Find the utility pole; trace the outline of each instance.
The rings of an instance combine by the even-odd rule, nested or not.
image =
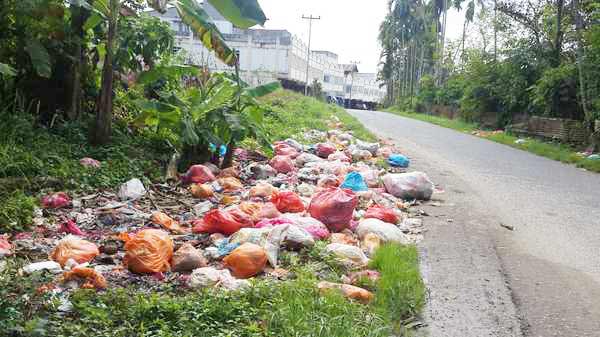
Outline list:
[[[302,19],[306,19],[309,20],[309,35],[308,39],[307,56],[306,75],[305,92],[305,96],[308,96],[309,76],[310,53],[311,40],[312,30],[312,21],[315,20],[320,20],[320,16],[316,17],[314,17],[311,15],[308,16],[302,15]]]

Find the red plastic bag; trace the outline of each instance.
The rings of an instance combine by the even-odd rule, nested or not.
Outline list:
[[[328,143],[318,143],[316,146],[316,153],[319,157],[326,158],[330,155],[337,151],[335,145]]]
[[[207,167],[203,165],[192,165],[188,170],[186,174],[182,177],[182,181],[187,184],[195,183],[198,184],[202,184],[213,181],[216,179],[214,175],[211,170]]]
[[[271,160],[269,164],[279,173],[287,173],[292,172],[295,168],[294,164],[291,158],[292,157],[280,155],[275,155]]]
[[[388,208],[378,205],[374,205],[367,210],[365,214],[364,218],[373,218],[378,219],[385,222],[395,224],[399,221],[398,217],[394,211]]]
[[[146,229],[137,233],[132,237],[125,235],[120,237],[126,240],[125,247],[126,253],[122,263],[135,273],[156,273],[165,272],[170,270],[170,261],[173,255],[173,242],[166,231],[154,229]]]
[[[63,267],[69,259],[73,259],[79,264],[92,261],[100,253],[97,245],[91,242],[71,236],[68,236],[59,241],[58,245],[53,250],[50,255],[51,259],[57,262]]]
[[[305,211],[305,207],[300,197],[296,193],[289,191],[282,191],[273,194],[271,198],[271,202],[276,205],[277,209],[281,212],[286,213],[297,213]]]
[[[76,223],[73,219],[68,219],[59,226],[58,232],[63,232],[80,236],[84,236],[85,235],[76,224]]]
[[[62,208],[68,206],[71,202],[71,200],[69,196],[64,192],[58,192],[51,195],[46,196],[42,197],[41,202],[43,208]]]
[[[237,278],[249,278],[256,275],[264,270],[267,262],[267,255],[265,249],[255,244],[249,243],[244,243],[233,251],[223,259],[224,264],[231,270],[233,276]]]
[[[311,216],[321,221],[332,231],[340,231],[348,227],[349,224],[352,219],[353,212],[358,202],[358,198],[350,189],[328,188],[316,194],[312,199],[309,208],[309,212]]]
[[[236,232],[240,229],[246,227],[253,227],[253,222],[250,216],[238,209],[235,209],[227,212],[219,209],[214,209],[205,214],[202,222],[196,222],[196,226],[194,228],[194,232],[199,233],[220,233],[228,236]]]

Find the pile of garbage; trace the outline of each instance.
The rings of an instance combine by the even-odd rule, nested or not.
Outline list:
[[[134,178],[113,191],[101,191],[91,195],[72,197],[62,191],[44,196],[34,221],[35,231],[0,237],[0,256],[16,254],[37,261],[23,267],[20,273],[29,274],[42,270],[58,275],[43,289],[60,294],[80,287],[99,289],[137,285],[148,289],[169,281],[192,288],[217,287],[228,291],[250,286],[248,279],[269,277],[284,280],[288,272],[280,267],[279,256],[282,250],[297,251],[311,248],[318,240],[328,243],[325,250],[352,271],[344,279],[344,284],[320,282],[317,287],[322,291],[338,291],[350,298],[366,303],[372,299],[373,293],[354,285],[360,277],[377,278],[379,273],[367,269],[369,258],[380,245],[389,242],[408,244],[420,240],[423,231],[421,219],[409,216],[410,207],[431,197],[435,187],[424,172],[407,172],[410,161],[389,142],[369,143],[355,138],[352,133],[333,129],[327,132],[311,130],[302,137],[315,142],[307,146],[291,138],[275,142],[273,146],[274,156],[270,159],[258,152],[241,149],[235,151],[234,166],[222,170],[210,163],[193,166],[174,183],[150,184]],[[92,158],[86,158],[81,164],[97,168]]]

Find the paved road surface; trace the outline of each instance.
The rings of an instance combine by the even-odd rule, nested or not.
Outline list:
[[[413,161],[413,168],[428,172],[433,180],[447,191],[439,196],[442,207],[431,207],[433,215],[425,221],[429,229],[421,248],[425,275],[430,289],[429,326],[431,336],[518,336],[551,337],[600,336],[600,174],[596,174],[486,140],[426,123],[381,112],[348,110],[378,136],[392,138]],[[501,227],[501,223],[515,227],[513,232]],[[510,319],[516,309],[519,319],[517,323]]]

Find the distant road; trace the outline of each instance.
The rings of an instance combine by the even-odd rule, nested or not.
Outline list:
[[[435,182],[444,182],[447,192],[445,202],[458,202],[458,206],[481,217],[476,222],[486,224],[487,234],[492,241],[502,270],[505,274],[512,292],[513,299],[522,318],[521,327],[526,336],[545,337],[600,336],[600,174],[593,173],[480,138],[423,122],[382,112],[347,110],[379,136],[392,138],[415,162],[416,169],[426,170]],[[438,261],[433,261],[429,267],[435,276],[436,269],[445,267]],[[470,228],[466,219],[460,230],[478,230],[481,228]],[[500,223],[514,227],[514,232],[501,227]],[[429,241],[432,250],[435,243]],[[499,337],[507,333],[495,333]]]

